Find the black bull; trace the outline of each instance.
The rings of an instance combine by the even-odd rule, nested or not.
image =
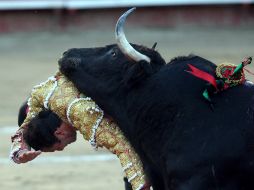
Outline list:
[[[76,86],[82,92],[94,99],[101,108],[108,114],[112,116],[140,156],[144,166],[146,174],[149,178],[154,190],[162,190],[166,189],[177,190],[254,190],[254,85],[248,81],[242,85],[232,88],[211,97],[215,101],[214,111],[211,110],[207,102],[201,97],[206,83],[186,72],[189,64],[214,75],[216,65],[203,58],[196,56],[179,57],[166,64],[157,51],[137,45],[133,45],[138,51],[146,55],[151,59],[151,64],[144,61],[135,62],[124,56],[116,45],[112,45],[98,48],[69,49],[59,61],[60,69]]]

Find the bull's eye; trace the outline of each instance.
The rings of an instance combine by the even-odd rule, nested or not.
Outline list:
[[[116,52],[114,51],[111,52],[112,57],[116,57]]]

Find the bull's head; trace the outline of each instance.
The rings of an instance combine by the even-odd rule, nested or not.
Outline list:
[[[126,18],[135,8],[132,8],[121,16],[118,21],[116,25],[115,33],[117,44],[110,45],[103,47],[93,48],[89,48],[71,49],[65,52],[62,57],[59,61],[60,69],[67,77],[71,75],[78,69],[83,69],[86,73],[97,79],[101,79],[109,81],[115,80],[122,81],[126,84],[131,85],[135,84],[139,81],[144,79],[152,73],[156,72],[165,62],[163,58],[161,58],[160,54],[152,48],[148,48],[140,45],[130,44],[127,40],[124,33],[123,26],[125,22]]]
[[[142,88],[143,84],[166,63],[159,53],[152,48],[148,48],[141,45],[131,44],[126,40],[123,29],[123,25],[126,18],[134,9],[131,9],[121,16],[118,21],[116,27],[116,36],[117,44],[109,45],[104,47],[90,48],[71,49],[65,52],[59,61],[60,71],[70,79],[81,92],[83,92],[94,99],[104,110],[105,108],[102,104],[106,102],[108,103],[112,100],[111,104],[115,104],[116,96],[121,97],[125,96],[126,94],[130,92],[130,86],[132,90],[136,88]],[[122,101],[124,98],[118,98]]]

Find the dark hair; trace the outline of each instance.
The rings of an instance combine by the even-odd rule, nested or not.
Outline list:
[[[54,133],[59,126],[60,128],[60,126],[62,122],[61,120],[56,114],[49,110],[43,110],[28,123],[28,126],[24,133],[24,139],[29,146],[36,150],[41,150],[44,148],[48,148],[52,146],[57,142],[60,142],[57,138]]]
[[[27,115],[27,107],[28,109],[27,101],[25,101],[22,105],[19,110],[18,119],[18,124],[20,127],[23,123]]]

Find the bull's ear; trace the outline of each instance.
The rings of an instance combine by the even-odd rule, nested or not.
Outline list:
[[[143,60],[141,61],[139,61],[139,62],[132,65],[128,68],[124,76],[124,82],[127,86],[128,87],[132,87],[136,85],[144,80],[145,80],[145,78],[149,77],[153,72],[151,65],[151,64]]]
[[[68,76],[72,73],[76,71],[81,63],[81,59],[76,57],[68,57],[66,58],[65,57],[61,58],[58,62],[60,71],[65,75]]]

